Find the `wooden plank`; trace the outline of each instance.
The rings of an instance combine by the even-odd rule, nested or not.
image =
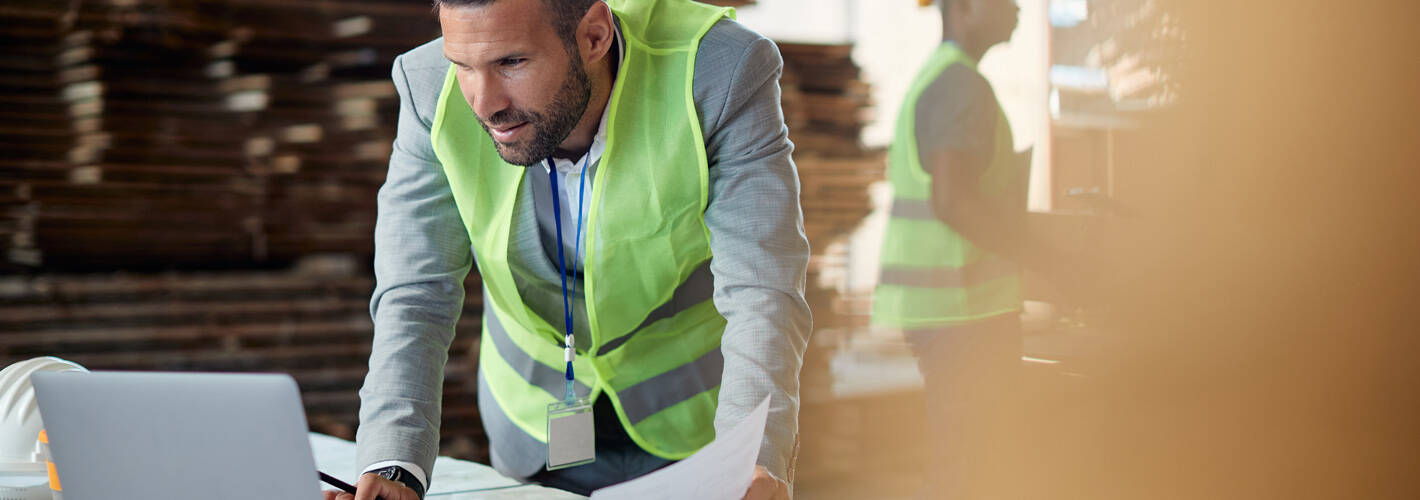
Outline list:
[[[29,346],[64,346],[63,351],[71,353],[96,351],[131,350],[133,346],[160,341],[185,341],[218,340],[230,342],[282,339],[300,337],[328,342],[334,338],[347,337],[357,340],[368,340],[373,327],[369,320],[349,319],[343,320],[326,320],[300,321],[278,320],[273,323],[261,323],[228,325],[216,324],[193,324],[187,325],[119,328],[95,323],[87,329],[68,328],[63,331],[30,331],[26,333],[10,333],[0,340],[0,346],[8,350]]]
[[[246,299],[238,298],[214,301],[145,301],[134,303],[59,304],[55,303],[18,306],[0,306],[0,330],[16,331],[21,328],[36,330],[82,327],[86,325],[110,325],[124,322],[143,321],[158,323],[167,323],[187,319],[199,319],[203,322],[230,324],[246,318],[319,316],[339,313],[358,316],[368,312],[368,298],[335,298],[321,297],[303,300]],[[0,342],[9,343],[11,338]]]
[[[182,273],[150,275],[146,274],[122,275],[97,279],[82,275],[53,274],[33,279],[0,277],[0,302],[32,297],[47,300],[70,300],[77,297],[109,299],[113,297],[141,297],[147,294],[161,294],[174,297],[191,297],[252,294],[258,293],[273,294],[306,290],[338,291],[367,293],[373,289],[374,283],[371,277],[313,278],[291,273],[263,272],[244,272],[240,273]]]

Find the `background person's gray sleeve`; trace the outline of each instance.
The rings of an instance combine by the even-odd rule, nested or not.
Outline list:
[[[379,190],[374,263],[376,286],[370,305],[375,328],[368,373],[361,391],[360,424],[357,435],[357,465],[363,468],[378,462],[393,460],[415,463],[430,473],[438,453],[443,373],[464,298],[463,282],[473,263],[468,235],[460,220],[448,182],[430,144],[429,129],[440,88],[434,88],[447,66],[438,48],[426,45],[394,60],[392,76],[400,97],[398,129],[385,185]],[[410,88],[410,82],[416,82],[421,88]]]
[[[935,153],[950,151],[966,154],[979,160],[989,160],[994,153],[995,128],[998,117],[998,105],[993,91],[986,79],[966,65],[956,64],[947,68],[925,89],[916,104],[915,127],[919,160],[928,173],[935,175],[930,160]],[[954,165],[950,167],[964,169],[953,173],[953,178],[977,178],[990,161],[974,161],[967,165]],[[944,180],[934,177],[934,185]]]
[[[721,21],[707,34],[698,51],[693,88],[707,140],[710,192],[705,221],[710,231],[716,307],[727,321],[722,343],[724,363],[715,428],[722,433],[742,420],[767,394],[772,396],[765,438],[757,461],[778,479],[790,480],[797,443],[800,368],[811,330],[811,315],[803,294],[809,253],[799,200],[800,188],[796,168],[790,156],[793,150],[782,114],[779,82],[784,64],[774,43],[732,21]]]

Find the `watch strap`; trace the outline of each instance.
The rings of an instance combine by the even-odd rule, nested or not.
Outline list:
[[[401,467],[394,465],[374,470],[369,472],[377,474],[389,480],[401,483],[415,492],[418,497],[424,499],[425,492],[419,480],[412,475],[409,471]]]

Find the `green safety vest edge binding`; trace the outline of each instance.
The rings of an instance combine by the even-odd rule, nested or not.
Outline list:
[[[588,228],[585,234],[584,294],[591,346],[580,346],[574,365],[579,394],[610,397],[623,428],[643,450],[666,459],[683,459],[714,439],[713,423],[723,362],[719,347],[725,321],[708,299],[665,315],[659,310],[690,275],[707,266],[711,255],[703,214],[708,201],[708,163],[692,92],[696,53],[701,39],[719,19],[734,15],[733,9],[714,7],[685,0],[609,0],[620,22],[626,49],[609,105],[606,144],[592,188]],[[515,200],[526,169],[503,162],[460,91],[452,64],[445,79],[431,132],[431,142],[447,176],[463,223],[467,227],[487,295],[479,362],[494,400],[518,427],[541,442],[546,442],[546,405],[562,399],[563,376],[562,332],[523,305],[507,261]]]

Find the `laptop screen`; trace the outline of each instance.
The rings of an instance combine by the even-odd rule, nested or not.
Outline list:
[[[37,373],[33,379],[42,419],[51,442],[51,450],[66,500],[189,498],[245,500],[252,498],[321,499],[304,412],[296,382],[288,375],[131,372]]]

